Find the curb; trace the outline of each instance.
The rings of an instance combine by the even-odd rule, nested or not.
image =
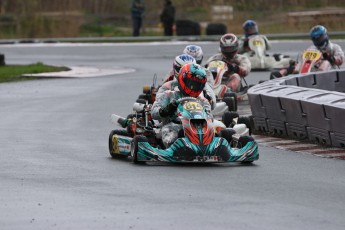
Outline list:
[[[70,69],[68,71],[52,72],[47,73],[29,74],[25,74],[21,76],[24,77],[32,77],[53,78],[80,78],[99,77],[108,76],[120,74],[124,74],[128,73],[135,72],[135,69],[129,68],[112,68],[108,69],[106,68],[102,69],[95,67],[94,67],[72,66],[70,67],[66,67]]]

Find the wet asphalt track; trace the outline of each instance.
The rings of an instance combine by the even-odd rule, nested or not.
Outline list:
[[[144,85],[150,83],[154,72],[161,79],[172,64],[173,57],[179,54],[187,43],[163,44],[150,43],[145,45],[73,45],[69,46],[54,44],[48,45],[1,46],[0,51],[4,53],[8,64],[30,63],[40,61],[48,64],[93,66],[107,68],[114,66],[136,68],[137,72],[118,76],[77,79],[46,79],[22,82],[0,84],[0,229],[281,229],[345,229],[345,162],[341,160],[320,158],[315,156],[281,150],[260,145],[260,160],[250,166],[235,164],[223,165],[174,165],[166,164],[138,166],[126,160],[114,160],[109,157],[107,144],[109,131],[114,128],[109,119],[111,112],[125,115],[131,111],[131,106]],[[273,43],[275,51],[295,55],[310,43]],[[200,43],[207,57],[217,51],[217,43]],[[268,72],[250,73],[249,84],[268,78]]]

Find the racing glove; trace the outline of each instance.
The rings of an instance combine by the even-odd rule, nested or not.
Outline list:
[[[172,101],[174,102],[169,103],[166,107],[162,108],[159,109],[159,113],[161,117],[167,117],[173,115],[177,109],[178,105],[176,101]]]
[[[239,73],[240,69],[238,65],[234,64],[228,64],[228,71],[230,72]]]
[[[278,78],[281,78],[282,76],[282,74],[278,71],[273,71],[275,72],[271,72],[270,76],[270,80]]]
[[[287,70],[287,75],[289,75],[293,73],[294,73],[296,62],[297,61],[291,60],[289,62],[289,67],[285,70]]]
[[[212,105],[213,101],[211,96],[209,95],[208,94],[206,90],[203,90],[204,97],[208,100],[211,105]]]
[[[329,54],[326,52],[324,54],[323,52],[323,57],[324,59],[329,61],[331,65],[333,65],[335,61],[335,59],[333,55]]]

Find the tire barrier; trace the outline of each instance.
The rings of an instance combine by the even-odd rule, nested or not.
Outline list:
[[[0,66],[5,66],[5,55],[4,54],[0,54]]]
[[[175,25],[176,23],[176,35],[180,36],[193,35],[200,35],[201,33],[200,24],[194,21],[188,20],[176,20]]]
[[[327,72],[312,73],[304,75],[292,75],[281,78],[268,81],[255,85],[248,90],[249,101],[253,117],[254,126],[254,130],[258,132],[263,132],[275,135],[286,136],[296,139],[305,139],[322,144],[337,147],[345,147],[345,123],[343,119],[345,116],[345,70],[340,69]]]
[[[206,35],[221,35],[226,34],[227,30],[227,28],[225,24],[221,23],[211,23],[207,25],[206,30]]]

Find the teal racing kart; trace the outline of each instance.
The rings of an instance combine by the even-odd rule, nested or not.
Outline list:
[[[116,117],[117,122],[127,129],[125,130],[113,130],[109,136],[109,150],[112,157],[116,158],[131,157],[134,163],[140,163],[149,161],[168,162],[212,162],[216,163],[229,162],[252,162],[259,159],[258,145],[251,136],[240,136],[235,134],[232,129],[227,128],[220,130],[215,127],[212,119],[206,111],[198,99],[189,97],[178,99],[177,115],[178,121],[182,128],[178,139],[169,147],[165,148],[160,137],[160,131],[161,125],[151,119],[150,110],[151,106],[147,104],[140,109],[136,109],[138,113],[129,115],[126,119]]]

